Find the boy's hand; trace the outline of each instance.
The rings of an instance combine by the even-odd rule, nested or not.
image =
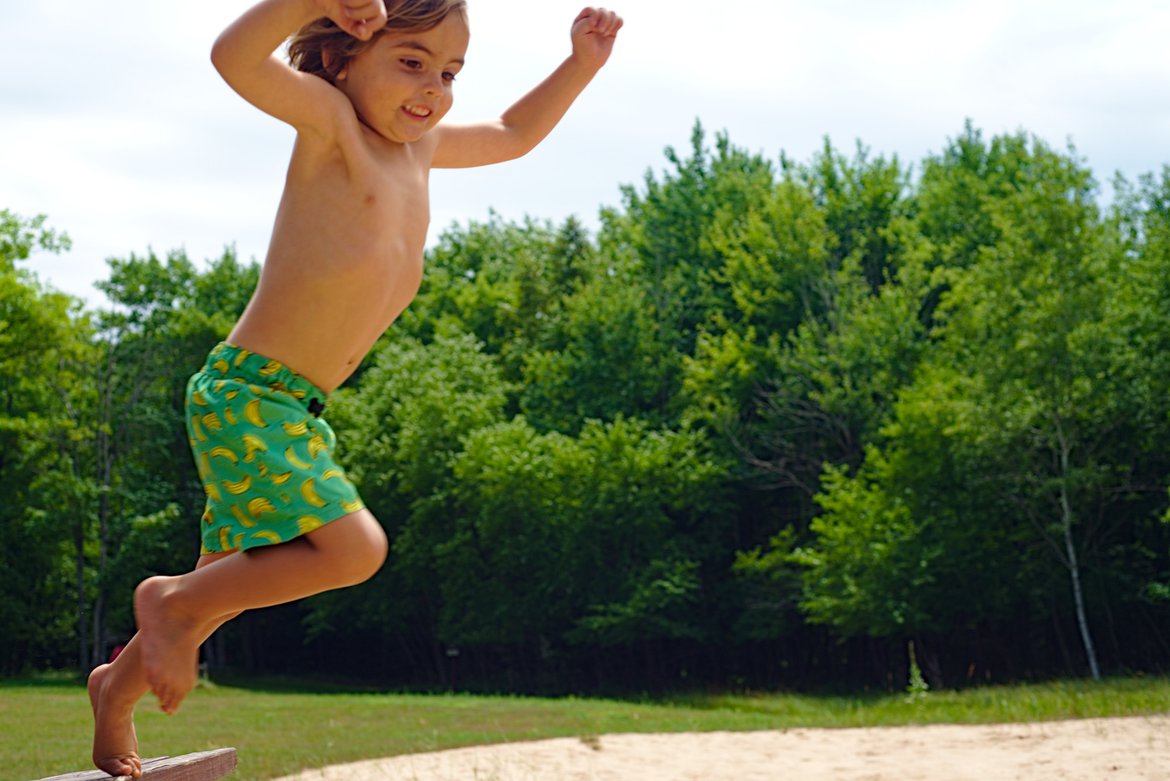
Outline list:
[[[384,0],[316,0],[324,14],[350,35],[363,41],[367,41],[386,24],[387,16]]]
[[[598,69],[606,63],[612,51],[617,33],[623,24],[622,18],[612,11],[602,8],[587,7],[580,12],[573,24],[571,34],[574,55],[579,61]]]

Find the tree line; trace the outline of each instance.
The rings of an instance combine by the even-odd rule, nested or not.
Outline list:
[[[240,617],[205,647],[211,667],[298,674],[330,670],[394,685],[536,692],[618,692],[702,687],[905,686],[911,641],[931,686],[1166,669],[1170,638],[1170,166],[1132,182],[1116,177],[1108,204],[1085,161],[1023,132],[986,138],[970,125],[916,167],[858,146],[851,156],[826,143],[809,162],[773,161],[695,127],[687,153],[666,149],[667,167],[621,189],[621,205],[603,209],[593,234],[576,219],[472,222],[450,227],[428,252],[421,294],[329,404],[343,461],[393,542],[389,564],[364,586]],[[65,233],[5,209],[0,217],[0,580],[0,673],[99,663],[134,631],[129,595],[143,576],[187,570],[195,559],[203,497],[183,429],[184,381],[242,312],[260,271],[231,251],[199,268],[180,251],[112,259],[100,288],[112,305],[97,312],[38,281],[33,254],[68,250]]]

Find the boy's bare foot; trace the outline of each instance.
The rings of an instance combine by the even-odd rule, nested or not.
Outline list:
[[[163,711],[171,715],[177,710],[182,700],[195,684],[197,677],[198,651],[201,639],[199,635],[200,626],[190,618],[170,610],[166,604],[172,577],[156,576],[143,581],[135,590],[134,607],[142,650],[142,660],[145,676]]]
[[[142,763],[137,751],[137,740],[133,723],[133,703],[128,707],[122,707],[116,702],[116,698],[106,691],[106,682],[110,664],[103,664],[91,672],[88,681],[88,691],[94,714],[95,725],[92,757],[96,767],[112,776],[128,776],[139,778],[142,773]]]

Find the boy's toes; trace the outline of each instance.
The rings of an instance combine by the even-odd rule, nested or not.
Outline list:
[[[114,777],[125,777],[140,778],[142,774],[142,768],[141,759],[136,755],[126,755],[107,758],[95,763],[99,769]]]

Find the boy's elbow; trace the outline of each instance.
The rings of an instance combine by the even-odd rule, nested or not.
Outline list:
[[[233,70],[233,64],[238,60],[238,56],[226,31],[216,39],[211,48],[210,59],[213,66],[226,80],[230,80],[229,75]]]
[[[536,148],[547,135],[547,132],[535,132],[530,130],[526,132],[518,128],[512,128],[507,142],[503,147],[502,153],[504,161],[514,160],[523,157]]]
[[[510,162],[521,158],[525,156],[538,145],[534,143],[520,145],[506,149],[502,152],[500,162]]]
[[[224,41],[222,35],[216,39],[211,48],[210,55],[211,63],[222,76],[229,66],[230,60],[230,48]]]
[[[224,71],[224,64],[226,59],[226,55],[224,51],[224,47],[218,38],[212,45],[210,53],[210,60],[214,68],[222,75]]]

